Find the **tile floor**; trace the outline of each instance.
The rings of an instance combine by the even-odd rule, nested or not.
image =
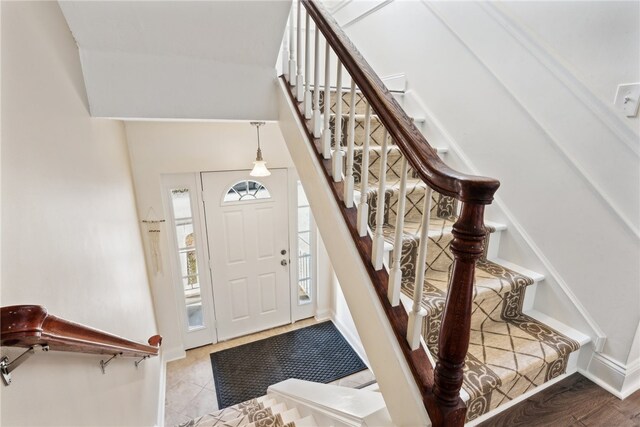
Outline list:
[[[165,426],[173,426],[191,419],[214,411],[218,409],[210,357],[210,353],[270,337],[318,323],[315,319],[311,318],[288,325],[219,343],[205,346],[187,351],[186,358],[167,363],[167,377],[165,405]],[[366,370],[331,383],[337,385],[355,388],[376,380],[371,371]]]

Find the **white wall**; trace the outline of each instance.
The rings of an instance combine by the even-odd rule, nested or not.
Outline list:
[[[161,175],[165,174],[246,169],[250,169],[255,158],[257,145],[255,127],[246,122],[126,122],[126,128],[136,192],[136,202],[140,216],[144,218],[151,207],[159,215],[163,215],[163,209],[161,187]],[[166,232],[161,234],[161,250],[163,261],[163,273],[157,275],[149,273],[160,333],[165,337],[165,348],[171,358],[182,356],[183,346],[180,329],[181,323],[177,309],[168,256],[170,247]],[[263,156],[269,168],[288,168],[293,166],[278,126],[274,123],[268,123],[260,129]]]
[[[587,8],[582,2],[563,1],[553,5],[553,13],[549,13],[549,6],[546,2],[528,1],[517,2],[511,1],[497,4],[503,11],[534,35],[550,53],[562,60],[563,64],[604,103],[611,105],[618,84],[638,82],[639,76],[640,28],[638,24],[640,13],[640,3],[621,1],[600,1],[590,2]],[[636,117],[622,121],[637,131],[640,119]]]
[[[536,308],[575,326],[575,314],[557,285],[564,282],[607,337],[604,354],[623,363],[627,358],[639,319],[640,279],[637,257],[640,250],[640,202],[638,156],[638,121],[626,119],[611,106],[614,84],[640,80],[637,19],[639,3],[590,2],[568,4],[564,2],[510,3],[501,8],[489,3],[467,2],[397,2],[392,2],[348,28],[347,33],[379,75],[406,73],[410,91],[422,99],[477,172],[500,179],[502,184],[496,195],[505,209],[489,209],[488,218],[516,225],[503,235],[500,256],[547,274],[548,279],[537,291]],[[501,10],[506,9],[526,21],[526,28]]]
[[[218,1],[203,1],[144,2],[130,1],[111,2],[63,1],[61,6],[80,48],[83,69],[91,110],[93,117],[189,119],[276,119],[275,86],[275,63],[290,3],[285,1]]]
[[[2,2],[2,289],[2,305],[39,304],[46,306],[52,314],[142,342],[157,332],[145,268],[124,131],[122,123],[91,118],[88,112],[77,48],[57,2]],[[99,367],[100,356],[61,352],[38,353],[14,372],[11,387],[0,386],[3,425],[151,426],[157,423],[161,372],[159,358],[148,359],[136,371],[132,359],[113,360],[104,376]],[[3,353],[15,357],[21,349],[4,348]]]

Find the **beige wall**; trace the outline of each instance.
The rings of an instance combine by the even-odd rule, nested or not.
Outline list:
[[[53,314],[143,342],[157,331],[145,268],[123,123],[91,118],[88,111],[77,47],[56,2],[2,2],[2,305],[23,304],[43,304]],[[1,425],[6,426],[60,425],[149,426],[157,423],[160,381],[160,359],[154,358],[135,369],[132,359],[113,360],[104,376],[99,369],[100,356],[61,352],[38,353],[14,372],[11,387],[0,386],[2,405]],[[14,357],[20,350],[4,348],[1,353]]]
[[[141,217],[146,216],[150,208],[160,216],[164,216],[161,187],[161,176],[165,174],[188,173],[197,173],[203,171],[215,171],[249,169],[256,154],[256,129],[247,122],[126,122],[126,130],[136,191],[138,211]],[[166,339],[165,344],[168,358],[177,358],[183,356],[183,348],[180,317],[177,306],[176,295],[168,256],[170,248],[167,232],[161,234],[161,251],[163,263],[162,274],[149,274],[160,332]],[[291,168],[293,165],[277,123],[267,123],[261,130],[261,144],[264,158],[269,168]]]

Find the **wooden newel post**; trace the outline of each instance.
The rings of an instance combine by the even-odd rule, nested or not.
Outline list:
[[[464,203],[458,221],[454,224],[452,233],[454,238],[450,248],[454,256],[454,263],[440,329],[438,348],[438,360],[435,367],[433,392],[437,402],[442,406],[452,408],[458,405],[460,401],[459,393],[463,382],[463,367],[469,344],[474,282],[474,274],[476,262],[483,254],[486,230],[484,224],[484,205],[475,203]]]

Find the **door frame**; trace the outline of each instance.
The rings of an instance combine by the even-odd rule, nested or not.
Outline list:
[[[218,342],[215,318],[215,309],[213,301],[213,291],[211,279],[209,266],[209,250],[207,240],[201,182],[197,173],[182,173],[180,174],[161,174],[161,182],[163,209],[168,220],[166,224],[167,238],[170,248],[168,255],[169,261],[171,281],[175,297],[175,303],[180,316],[179,325],[184,350]],[[184,291],[179,258],[177,236],[174,227],[175,221],[172,204],[168,193],[174,187],[183,187],[188,188],[191,196],[191,206],[196,237],[196,250],[200,284],[204,326],[188,330],[187,311],[184,302]]]

